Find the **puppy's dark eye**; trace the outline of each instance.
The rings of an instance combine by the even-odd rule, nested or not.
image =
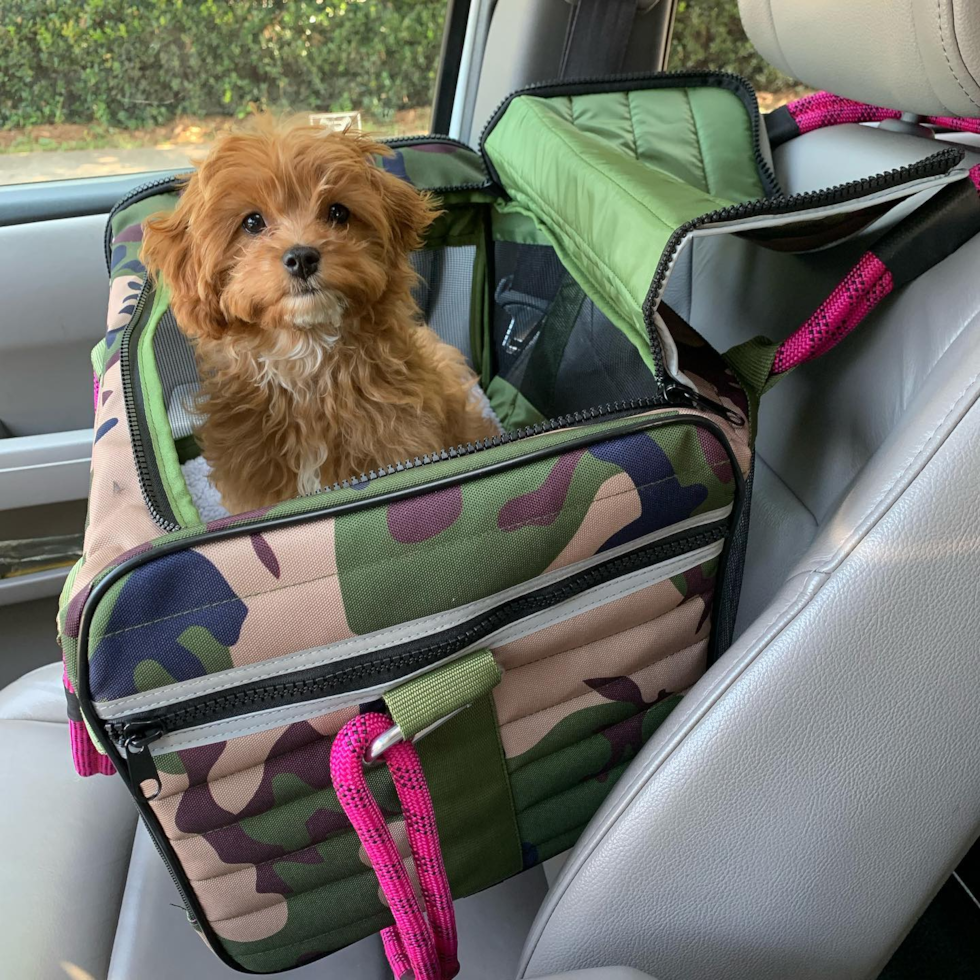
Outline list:
[[[328,214],[328,218],[332,223],[339,224],[346,224],[350,217],[350,211],[345,205],[338,203],[334,203],[329,207]]]
[[[242,223],[242,227],[249,235],[255,235],[261,232],[266,226],[266,222],[260,213],[255,212],[246,216]]]

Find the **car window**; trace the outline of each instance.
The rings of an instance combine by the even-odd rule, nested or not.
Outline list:
[[[761,112],[767,112],[811,91],[797,80],[786,75],[768,63],[755,49],[743,30],[738,8],[738,0],[678,0],[669,60],[669,69],[699,68],[728,70],[746,78],[756,89]]]
[[[181,168],[202,152],[216,134],[260,109],[299,114],[330,128],[351,125],[382,136],[428,132],[447,0],[194,0],[0,0],[0,184]]]

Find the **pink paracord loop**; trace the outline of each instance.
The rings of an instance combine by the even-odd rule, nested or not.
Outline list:
[[[105,775],[113,775],[116,770],[110,759],[99,752],[92,741],[85,723],[69,718],[68,724],[72,757],[75,770],[80,776]],[[74,689],[65,669],[63,673],[63,685],[70,696],[74,696]]]
[[[856,102],[822,90],[786,104],[786,108],[794,120],[801,134],[829,126],[850,123],[880,122],[886,119],[897,119],[901,117],[901,111]],[[957,117],[929,116],[923,121],[940,129],[974,133],[980,133],[980,119]]]
[[[881,259],[872,252],[867,252],[808,320],[778,347],[771,369],[771,375],[781,374],[821,355],[843,340],[894,288],[893,276]],[[980,193],[980,163],[970,168],[968,178]]]
[[[373,741],[393,726],[392,718],[378,712],[356,716],[339,731],[331,750],[331,778],[341,806],[357,834],[372,865],[396,923],[380,932],[385,952],[396,978],[411,977],[415,980],[449,980],[458,973],[457,938],[452,896],[442,857],[434,811],[417,753],[410,742],[402,742],[387,750],[382,757],[388,767],[402,808],[408,839],[426,911],[421,910],[404,863],[378,805],[366,783],[363,761]]]
[[[807,321],[779,346],[771,370],[772,375],[781,374],[828,351],[850,333],[893,288],[893,278],[886,266],[875,254],[869,252],[864,254],[855,266]]]
[[[84,722],[69,718],[68,724],[72,759],[75,770],[81,776],[104,775],[113,775],[116,770],[109,758],[98,751],[92,740]],[[98,411],[99,394],[100,388],[98,375],[93,371],[93,396],[94,412]],[[74,696],[74,689],[65,668],[63,672],[63,686],[70,696]]]

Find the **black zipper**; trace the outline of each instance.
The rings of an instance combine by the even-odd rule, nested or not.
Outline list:
[[[702,215],[687,222],[675,230],[668,242],[660,259],[643,307],[643,311],[652,342],[656,332],[653,316],[659,303],[668,273],[683,239],[692,231],[709,225],[792,212],[798,213],[805,219],[803,212],[835,204],[843,204],[914,181],[946,174],[964,158],[965,150],[950,146],[919,161],[887,172],[833,186],[819,191],[808,191],[793,195],[755,200],[725,207]]]
[[[145,324],[145,313],[149,305],[149,299],[153,291],[148,277],[143,283],[130,319],[120,338],[119,360],[121,381],[134,462],[141,494],[148,510],[156,523],[167,532],[173,532],[180,528],[164,491],[159,473],[153,461],[152,441],[145,424],[145,415],[137,406],[139,384],[138,377],[138,367],[135,361],[136,353],[133,349],[133,337]]]
[[[402,677],[441,662],[495,632],[534,613],[541,612],[620,577],[696,551],[722,540],[730,522],[724,519],[707,526],[680,533],[601,564],[562,581],[520,596],[453,628],[419,641],[409,641],[349,659],[343,666],[309,668],[273,682],[247,684],[223,692],[186,701],[178,707],[156,709],[104,724],[106,734],[124,750],[134,786],[151,778],[160,781],[147,746],[168,734],[285,705],[298,704],[330,695],[354,693],[370,685],[396,683]]]
[[[650,396],[615,402],[569,413],[529,426],[472,443],[442,449],[393,464],[382,464],[366,473],[301,496],[311,497],[361,485],[386,476],[438,462],[463,457],[518,442],[527,438],[598,421],[635,414],[660,407],[693,407],[726,419],[732,425],[740,427],[746,423],[741,415],[683,385],[675,383],[663,387],[664,395]]]
[[[155,179],[138,186],[114,205],[108,216],[104,233],[104,249],[107,271],[111,275],[112,231],[112,221],[118,213],[134,204],[147,198],[159,194],[176,192],[183,182],[182,176],[192,172],[189,170]]]
[[[143,731],[129,733],[118,741],[124,751],[130,779],[134,786],[138,787],[148,801],[157,798],[162,788],[159,773],[148,746],[166,733],[158,727],[150,727]],[[143,784],[148,781],[155,783],[155,789],[151,792],[146,791]]]

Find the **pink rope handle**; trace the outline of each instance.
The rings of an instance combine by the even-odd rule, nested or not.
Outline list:
[[[69,706],[68,726],[72,758],[75,770],[81,776],[106,775],[111,776],[116,772],[115,767],[108,757],[99,752],[92,740],[87,727],[80,718],[74,688],[67,672],[67,666],[63,665],[63,684]],[[94,408],[97,413],[100,387],[98,377],[93,371],[93,396]]]
[[[893,274],[883,260],[873,251],[867,251],[854,267],[813,314],[778,347],[771,369],[771,375],[778,375],[824,354],[850,334],[895,287]],[[969,180],[980,194],[980,163],[969,169]]]
[[[406,868],[381,811],[365,781],[364,760],[373,741],[393,725],[391,717],[378,713],[363,713],[344,725],[333,742],[330,759],[331,779],[341,805],[363,845],[396,923],[380,932],[385,952],[396,978],[418,980],[449,980],[458,973],[457,938],[452,896],[441,853],[435,815],[424,774],[415,747],[407,741],[388,749],[382,757],[389,769],[403,811],[408,839],[421,889],[426,915],[420,907]]]
[[[72,713],[78,713],[77,700],[72,683],[67,674],[67,669],[63,669],[63,684],[69,704],[75,705],[74,710],[70,709],[68,723],[72,758],[76,772],[81,776],[104,775],[113,775],[116,771],[114,766],[107,756],[100,753],[92,741],[88,729],[83,720],[71,717]]]
[[[843,340],[894,288],[893,276],[880,259],[871,252],[867,252],[815,312],[792,334],[780,344],[772,364],[771,375],[778,375],[822,355]]]
[[[850,123],[878,122],[888,119],[900,119],[901,111],[860,103],[822,90],[786,104],[787,110],[793,118],[801,134],[829,126]],[[958,117],[927,116],[925,122],[942,129],[965,132],[980,133],[980,119],[974,119]]]

